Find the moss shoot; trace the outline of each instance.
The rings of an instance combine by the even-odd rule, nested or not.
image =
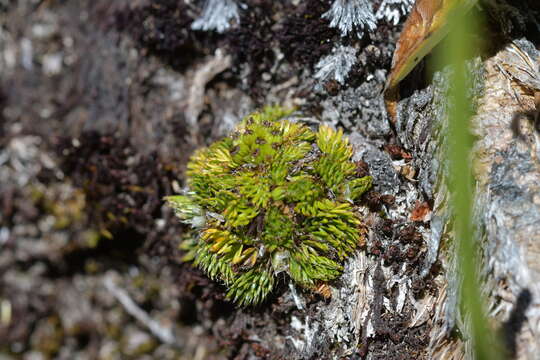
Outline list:
[[[259,304],[271,291],[279,273],[285,273],[302,287],[312,289],[339,276],[342,271],[342,261],[353,252],[361,240],[361,221],[356,212],[354,202],[372,185],[371,177],[358,177],[355,164],[351,160],[353,150],[341,131],[335,131],[326,126],[320,126],[317,133],[304,125],[282,119],[290,113],[278,107],[267,107],[263,111],[247,116],[231,135],[195,153],[188,164],[188,190],[182,195],[166,197],[167,201],[181,220],[193,227],[190,238],[180,245],[186,252],[184,261],[192,261],[213,279],[223,281],[228,288],[227,297],[242,305]]]

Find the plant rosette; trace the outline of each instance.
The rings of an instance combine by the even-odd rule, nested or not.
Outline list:
[[[278,107],[269,107],[245,117],[231,135],[195,152],[188,164],[187,189],[183,194],[165,198],[182,222],[191,225],[192,229],[187,240],[182,241],[181,248],[186,251],[183,261],[191,261],[213,279],[222,281],[228,287],[227,298],[241,305],[249,305],[261,303],[273,289],[278,274],[285,273],[299,286],[312,290],[340,276],[343,270],[342,262],[363,242],[363,226],[355,202],[372,184],[371,176],[358,177],[356,164],[351,160],[354,151],[340,129],[336,131],[322,124],[316,133],[305,125],[285,119],[291,112]]]

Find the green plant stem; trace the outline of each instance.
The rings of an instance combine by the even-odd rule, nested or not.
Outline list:
[[[467,39],[471,39],[471,35],[477,33],[476,28],[478,20],[469,15],[456,19],[443,52],[446,59],[451,62],[454,71],[451,80],[450,98],[452,102],[449,117],[449,131],[450,138],[449,145],[450,177],[449,181],[455,222],[455,235],[458,242],[458,262],[462,277],[461,290],[461,306],[470,317],[470,323],[474,357],[479,360],[485,360],[501,359],[502,355],[496,343],[496,339],[488,324],[483,305],[477,273],[478,266],[477,262],[479,254],[477,250],[478,240],[473,238],[474,230],[472,207],[474,188],[470,157],[473,144],[473,139],[470,132],[471,102],[467,95],[467,78],[468,74],[465,63],[465,59],[471,59],[474,50]]]

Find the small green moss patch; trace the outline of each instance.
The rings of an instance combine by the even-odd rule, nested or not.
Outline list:
[[[246,117],[231,135],[195,153],[188,164],[188,190],[182,195],[166,197],[167,201],[181,220],[193,227],[192,236],[180,245],[186,252],[184,260],[191,261],[207,273],[210,278],[223,281],[228,288],[227,297],[242,305],[257,304],[264,300],[274,286],[277,274],[284,272],[300,286],[310,289],[341,275],[343,260],[352,253],[361,241],[361,220],[355,210],[355,201],[371,187],[372,179],[368,177],[357,178],[355,165],[351,160],[353,149],[341,132],[322,125],[316,133],[305,125],[283,119],[291,113],[279,107],[268,107],[261,111]]]

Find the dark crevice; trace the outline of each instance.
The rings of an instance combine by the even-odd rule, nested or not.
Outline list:
[[[532,294],[529,289],[523,289],[519,294],[515,305],[510,314],[508,320],[503,323],[500,331],[501,331],[504,344],[510,358],[514,359],[517,355],[517,342],[521,331],[527,319],[526,313],[531,304],[533,299]]]

